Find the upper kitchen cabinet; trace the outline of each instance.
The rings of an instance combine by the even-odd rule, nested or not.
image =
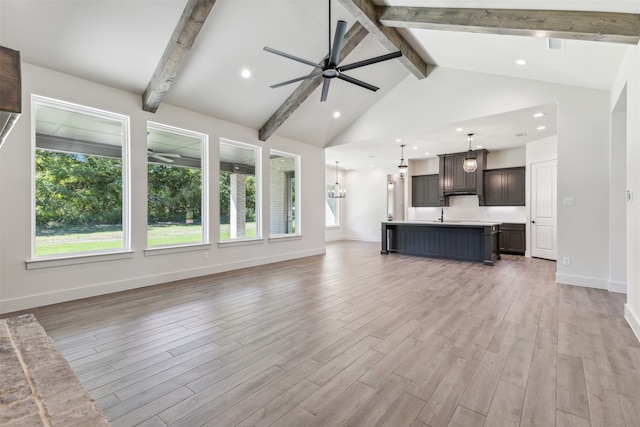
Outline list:
[[[488,170],[484,171],[484,193],[486,206],[525,206],[525,167],[516,167],[514,168],[509,168]]]
[[[477,195],[478,197],[480,206],[484,205],[484,188],[483,181],[484,177],[483,172],[486,166],[486,158],[488,151],[483,149],[474,151],[478,165],[477,170],[473,172],[465,172],[463,168],[463,163],[468,152],[439,155],[440,161],[440,205],[444,206],[448,205],[448,196],[455,195]]]
[[[433,174],[431,175],[426,175],[412,176],[412,207],[435,207],[440,206],[439,193],[439,174]]]

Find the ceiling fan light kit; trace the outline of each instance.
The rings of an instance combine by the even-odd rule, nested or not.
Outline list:
[[[338,66],[342,46],[347,27],[347,23],[341,19],[337,21],[333,44],[331,47],[331,0],[329,0],[329,53],[327,58],[323,64],[317,63],[274,49],[264,46],[264,50],[313,67],[320,70],[309,73],[310,74],[272,85],[271,88],[276,88],[307,79],[319,76],[324,77],[321,98],[321,102],[325,102],[327,99],[330,83],[332,79],[337,78],[372,91],[376,92],[379,88],[375,86],[344,74],[344,71],[346,71],[400,57],[403,54],[399,51],[375,57],[342,66]]]

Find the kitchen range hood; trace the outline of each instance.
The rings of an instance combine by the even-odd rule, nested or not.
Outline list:
[[[0,46],[0,148],[21,114],[21,83],[20,52]]]

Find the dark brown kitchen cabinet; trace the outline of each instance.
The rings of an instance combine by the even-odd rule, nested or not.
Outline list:
[[[434,174],[432,175],[428,175],[412,176],[412,207],[435,207],[440,206],[439,195],[439,174]]]
[[[525,206],[525,167],[517,167],[515,168],[508,168],[488,170],[484,170],[484,198],[486,206]]]
[[[463,167],[464,159],[468,154],[467,152],[439,155],[440,161],[440,206],[448,206],[448,196],[455,195],[477,195],[478,197],[480,206],[484,205],[484,198],[483,173],[486,163],[487,150],[474,150],[473,152],[476,157],[478,165],[477,170],[469,173],[464,171]]]
[[[525,224],[517,223],[502,223],[500,227],[500,235],[499,239],[500,253],[506,253],[520,255],[524,255],[526,250],[526,237]]]

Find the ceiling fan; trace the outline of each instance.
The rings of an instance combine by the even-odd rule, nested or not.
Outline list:
[[[403,54],[399,51],[345,65],[338,66],[338,62],[347,25],[345,21],[341,20],[337,21],[336,29],[333,42],[333,48],[331,45],[331,0],[329,0],[329,56],[320,64],[267,47],[263,47],[265,51],[279,55],[292,60],[306,64],[315,68],[320,69],[307,75],[290,80],[270,86],[272,88],[276,88],[303,80],[321,75],[324,79],[321,97],[321,102],[326,101],[331,79],[337,78],[367,89],[372,91],[376,91],[380,88],[346,75],[342,72],[357,68],[400,57]]]
[[[181,155],[176,153],[172,153],[156,152],[152,150],[148,150],[148,158],[152,158],[165,162],[169,163],[173,163],[175,161],[171,158],[181,158]]]

